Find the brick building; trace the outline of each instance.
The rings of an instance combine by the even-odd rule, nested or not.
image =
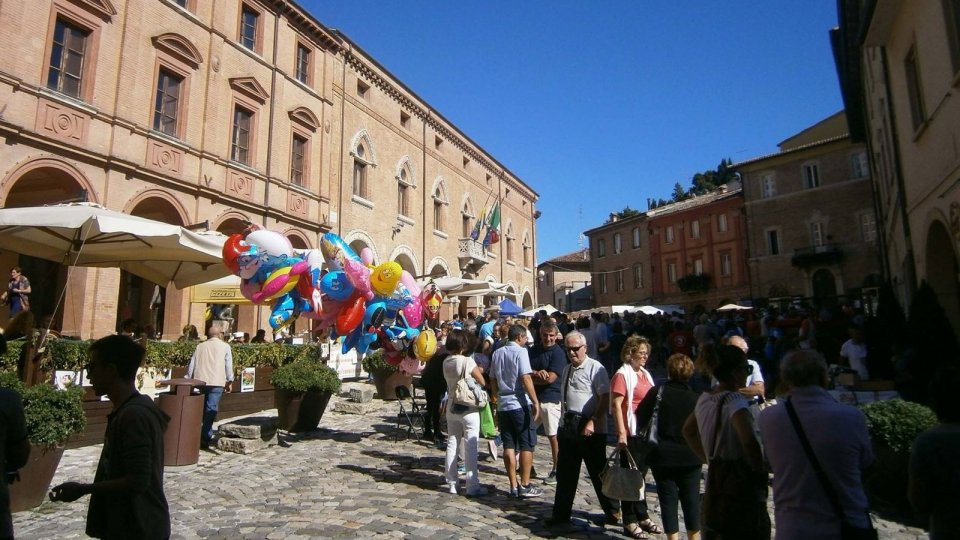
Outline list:
[[[593,279],[593,294],[596,306],[626,305],[632,303],[653,303],[653,287],[647,214],[641,213],[634,216],[620,218],[615,214],[611,214],[609,219],[605,224],[589,230],[584,233],[590,240]]]
[[[356,248],[371,247],[378,262],[393,258],[413,274],[465,276],[505,283],[509,294],[522,306],[534,306],[535,192],[343,34],[328,29],[294,2],[275,0],[229,0],[217,3],[192,0],[43,0],[0,3],[5,32],[0,40],[0,141],[0,204],[5,207],[33,206],[84,199],[117,210],[178,225],[194,225],[232,234],[252,222],[284,233],[297,248],[315,248],[322,233],[336,231]],[[113,333],[119,320],[130,316],[144,323],[159,315],[149,309],[157,287],[163,300],[159,317],[164,336],[175,337],[185,323],[203,325],[205,304],[191,304],[188,292],[147,282],[117,269],[70,269],[18,253],[0,253],[0,267],[22,266],[33,284],[32,303],[38,316],[53,312],[61,290],[67,290],[57,316],[65,334],[89,337]],[[466,236],[485,205],[502,199],[502,240],[487,250]],[[237,315],[238,329],[250,332],[265,327],[268,310],[243,305]]]
[[[735,183],[719,187],[717,191],[666,205],[646,212],[649,231],[649,258],[652,264],[651,281],[654,304],[679,304],[689,310],[699,308],[709,310],[750,297],[745,260],[746,248],[746,225],[743,218],[743,197],[740,185]]]
[[[792,297],[813,298],[815,304],[836,302],[838,296],[851,295],[859,298],[866,288],[866,295],[874,294],[880,282],[875,215],[866,150],[863,144],[854,143],[848,135],[844,116],[841,111],[779,143],[780,152],[734,164],[732,168],[742,174],[747,224],[751,296],[762,303],[764,299]]]

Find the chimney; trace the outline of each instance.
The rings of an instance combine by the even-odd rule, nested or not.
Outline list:
[[[616,222],[618,221],[618,217],[616,213],[610,213],[609,216],[609,221],[612,222]]]

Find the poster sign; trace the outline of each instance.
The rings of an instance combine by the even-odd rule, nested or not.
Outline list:
[[[241,392],[253,392],[255,387],[255,375],[256,375],[254,367],[248,367],[243,370],[241,374]]]

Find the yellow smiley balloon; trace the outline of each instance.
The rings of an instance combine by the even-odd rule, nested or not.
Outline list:
[[[393,293],[401,277],[402,272],[402,268],[396,261],[388,261],[376,266],[371,273],[370,278],[371,286],[375,292],[383,296],[388,296]]]

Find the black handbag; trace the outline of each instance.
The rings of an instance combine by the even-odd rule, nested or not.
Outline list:
[[[637,449],[639,454],[645,458],[659,448],[658,423],[659,410],[665,386],[661,386],[657,393],[656,404],[649,420],[637,437]]]
[[[825,472],[821,466],[807,438],[789,397],[785,403],[785,408],[807,456],[817,474],[819,480],[841,524],[841,539],[846,540],[878,540],[878,533],[873,527],[868,512],[867,517],[868,527],[863,528],[852,525],[847,522],[838,496]]]

